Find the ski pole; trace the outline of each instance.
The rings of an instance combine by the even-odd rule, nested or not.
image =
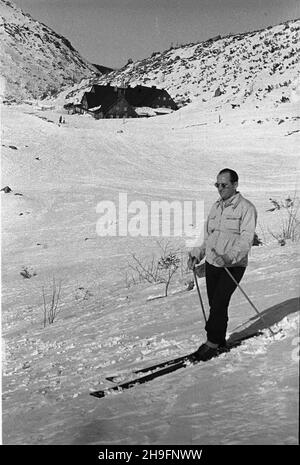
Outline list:
[[[196,285],[197,290],[203,314],[205,322],[206,323],[207,323],[207,319],[206,316],[202,299],[200,291],[197,277],[195,267],[194,265],[193,270],[194,278]]]
[[[247,295],[246,293],[240,285],[236,280],[232,274],[228,269],[227,267],[224,267],[226,271],[233,281],[237,286],[243,294],[250,304],[255,311],[270,331],[273,336],[275,336],[275,334],[271,328],[271,327],[268,326],[262,314],[261,314],[253,303]]]
[[[270,331],[270,332],[274,337],[275,335],[275,334],[273,330],[267,324],[263,316],[258,310],[242,288],[228,269],[227,267],[224,267],[226,271],[233,281],[243,294],[250,304],[255,311]],[[212,249],[216,256],[220,256],[216,251],[215,249]]]

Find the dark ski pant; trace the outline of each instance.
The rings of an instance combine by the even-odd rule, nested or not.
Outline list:
[[[205,271],[207,292],[210,309],[209,317],[205,327],[207,334],[207,338],[211,343],[222,344],[226,341],[226,334],[228,318],[228,308],[231,297],[237,286],[233,281],[224,268],[220,267],[216,267],[206,262],[205,265]],[[228,271],[233,275],[237,282],[240,282],[246,269],[245,267],[230,267]]]

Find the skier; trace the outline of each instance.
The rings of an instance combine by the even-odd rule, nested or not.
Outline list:
[[[237,191],[238,183],[238,174],[227,167],[219,172],[215,185],[221,198],[213,204],[206,223],[204,240],[201,246],[193,248],[189,251],[188,266],[192,270],[206,256],[205,267],[206,285],[210,311],[206,325],[207,341],[199,347],[194,357],[199,360],[208,360],[217,354],[218,348],[226,345],[226,334],[228,318],[228,308],[231,297],[237,286],[226,271],[225,267],[229,267],[231,273],[238,283],[243,278],[248,261],[248,253],[252,245],[257,221],[257,212],[254,205]]]

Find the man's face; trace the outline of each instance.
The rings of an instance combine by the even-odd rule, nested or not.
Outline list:
[[[230,173],[226,172],[225,173],[219,174],[217,177],[218,191],[220,196],[223,200],[227,200],[228,199],[236,193],[237,185],[239,184],[236,182],[231,184]]]

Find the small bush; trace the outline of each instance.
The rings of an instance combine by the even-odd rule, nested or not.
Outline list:
[[[295,193],[292,200],[289,195],[286,199],[278,201],[278,200],[271,198],[269,199],[272,205],[272,207],[266,211],[275,213],[279,215],[279,222],[280,230],[276,232],[269,231],[272,236],[277,239],[281,246],[286,244],[286,240],[290,240],[295,241],[299,239],[300,235],[300,222],[297,216],[299,208],[300,203],[298,198]]]
[[[29,271],[27,267],[23,267],[23,270],[19,273],[24,277],[22,278],[30,279],[32,277],[37,275],[38,274],[34,271]]]
[[[176,272],[179,267],[180,261],[179,257],[174,253],[171,252],[166,255],[161,257],[160,258],[158,262],[158,270],[161,271],[164,278],[162,282],[166,283],[165,284],[165,296],[167,296],[168,290],[169,285],[173,276]]]
[[[49,324],[53,324],[60,310],[59,305],[60,296],[61,288],[61,281],[59,284],[57,289],[56,283],[54,277],[51,292],[51,298],[49,304],[46,303],[46,300],[44,287],[42,288],[43,300],[44,325],[44,329],[46,327],[47,321]]]
[[[170,283],[173,277],[179,268],[181,261],[178,255],[180,251],[172,249],[169,243],[163,244],[158,241],[157,243],[160,250],[160,257],[154,256],[150,259],[137,257],[135,254],[131,254],[132,260],[128,265],[131,271],[131,283],[136,284],[139,282],[160,283],[165,284],[165,296],[167,296]],[[128,288],[130,286],[127,272],[126,275],[126,284]]]

